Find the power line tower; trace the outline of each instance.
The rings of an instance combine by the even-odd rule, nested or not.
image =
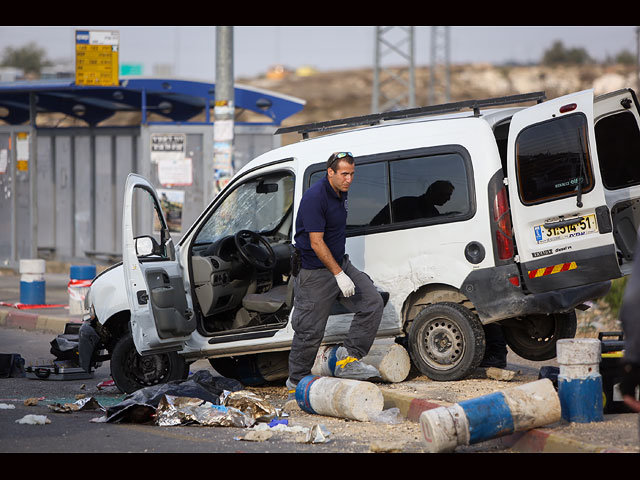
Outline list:
[[[447,103],[451,101],[450,94],[450,27],[446,26],[431,26],[431,54],[429,100],[430,105],[438,103]]]
[[[388,26],[376,26],[375,30],[374,49],[374,71],[372,103],[372,113],[377,113],[415,107],[415,100],[414,31],[415,27],[411,26],[400,27]],[[396,63],[390,65],[386,56],[391,55]]]

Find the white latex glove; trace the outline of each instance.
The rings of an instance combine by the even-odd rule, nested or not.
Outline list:
[[[349,297],[355,294],[355,285],[349,277],[343,270],[338,274],[334,276],[336,280],[340,289],[345,297]]]

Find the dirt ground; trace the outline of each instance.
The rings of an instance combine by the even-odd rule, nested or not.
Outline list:
[[[286,402],[286,387],[279,385],[248,388],[288,413],[290,426],[312,427],[317,424],[323,425],[330,433],[332,439],[367,439],[370,452],[392,452],[417,453],[426,451],[419,423],[404,419],[398,423],[390,424],[354,421],[320,415],[309,414],[301,410],[294,401]],[[479,369],[467,379],[453,382],[435,382],[413,370],[404,382],[392,384],[378,384],[379,388],[408,394],[443,405],[449,405],[537,380],[540,367],[547,365],[558,366],[555,360],[544,362],[530,362],[509,351],[507,370],[516,373],[511,380],[505,381],[488,378],[484,369]],[[640,453],[640,447],[638,415],[605,415],[605,421],[586,424],[570,423],[563,420],[548,427],[550,431],[579,443],[608,448],[631,453]],[[597,331],[615,331],[620,329],[619,322],[611,316],[609,309],[601,303],[595,303],[587,312],[578,312],[578,337],[597,337]],[[457,447],[456,452],[513,452],[496,440],[474,445]],[[292,434],[283,432],[275,434],[269,441],[294,441]]]

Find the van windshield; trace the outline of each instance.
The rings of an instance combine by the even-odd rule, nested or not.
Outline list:
[[[241,230],[249,230],[260,233],[267,233],[276,229],[283,221],[293,204],[294,179],[290,173],[280,172],[275,174],[265,175],[247,180],[232,190],[216,208],[196,237],[195,244],[211,243],[229,235],[233,235]]]
[[[593,178],[586,136],[586,118],[581,114],[575,114],[534,125],[525,129],[520,133],[516,142],[516,165],[520,196],[523,204],[534,204],[574,195],[581,183],[583,194],[593,189]]]

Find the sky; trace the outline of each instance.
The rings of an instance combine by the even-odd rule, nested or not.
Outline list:
[[[215,83],[215,26],[0,26],[0,54],[8,46],[16,48],[34,42],[45,49],[49,60],[66,61],[73,65],[75,54],[75,30],[114,30],[120,33],[120,64],[142,64],[142,75],[151,76],[155,65],[168,64],[173,67],[174,77]],[[271,65],[280,64],[292,69],[308,65],[322,71],[374,67],[375,26],[235,26],[234,31],[234,78],[258,76],[265,73]],[[583,48],[598,61],[626,49],[636,55],[636,26],[450,26],[450,63],[455,64],[475,62],[500,64],[507,62],[527,63],[539,61],[545,51],[558,39],[567,48]],[[415,26],[415,66],[428,66],[430,62],[431,26]],[[394,63],[407,64],[401,57],[390,54],[383,59],[383,67]],[[385,34],[385,39],[395,42],[407,37],[402,32]]]

